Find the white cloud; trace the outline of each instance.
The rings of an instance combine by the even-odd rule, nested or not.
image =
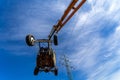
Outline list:
[[[85,71],[88,76],[88,80],[115,80],[119,79],[120,71],[112,72],[115,69],[119,67],[118,64],[120,64],[119,58],[120,52],[120,27],[118,26],[112,34],[107,38],[103,38],[101,37],[99,32],[96,32],[104,26],[99,26],[103,23],[101,19],[105,19],[117,22],[120,24],[120,20],[119,22],[120,17],[119,12],[120,14],[120,1],[118,0],[111,0],[113,1],[107,0],[87,0],[88,2],[91,6],[91,11],[79,13],[75,16],[75,20],[71,24],[75,26],[75,28],[71,36],[73,37],[75,37],[70,40],[65,42],[62,42],[62,45],[59,47],[62,47],[66,45],[69,45],[77,43],[78,44],[73,47],[72,48],[76,50],[70,57],[70,58],[75,64],[76,69]],[[42,37],[47,36],[50,30],[54,24],[50,23],[48,18],[51,18],[56,21],[61,17],[60,15],[57,19],[55,15],[62,14],[65,9],[65,8],[67,5],[65,0],[61,0],[63,1],[53,1],[53,4],[51,1],[51,5],[48,5],[49,3],[43,7],[47,6],[45,7],[47,8],[39,11],[39,8],[37,8],[42,6],[37,4],[36,2],[37,6],[34,6],[33,10],[33,14],[31,15],[28,14],[26,15],[23,14],[22,19],[19,20],[22,22],[20,26],[12,30],[13,31],[14,30],[18,32],[13,32],[12,35],[10,34],[6,35],[9,36],[11,35],[12,39],[18,39],[16,38],[23,39],[26,33],[32,33],[36,35],[40,35],[39,37],[43,36]],[[66,28],[69,29],[70,34],[71,33],[73,29],[72,27]],[[53,13],[54,14],[54,10],[57,14],[53,15],[53,19],[51,13]],[[33,16],[34,13],[36,13],[36,16],[38,16],[38,14],[40,14],[39,17],[38,17]],[[39,12],[37,14],[36,10],[37,11]],[[17,17],[19,18],[20,17],[21,19],[21,16]],[[67,1],[70,2],[70,0]],[[45,1],[44,5],[46,3]],[[22,47],[21,47],[22,49],[24,48]],[[29,9],[28,12],[29,14]]]
[[[116,29],[116,32],[119,33],[120,31],[120,27],[119,25]]]
[[[119,68],[120,66],[117,65],[120,63],[120,61],[117,59],[112,59],[107,62],[100,65],[99,64],[99,68],[98,66],[94,71],[93,69],[93,72],[89,75],[88,80],[94,80],[92,79],[99,80],[111,80],[109,79],[113,80],[115,80],[110,78],[114,76],[115,73],[116,75],[117,71],[116,69]],[[119,70],[120,69],[118,69],[118,70]]]
[[[120,70],[116,71],[115,73],[111,74],[110,78],[108,79],[111,80],[120,80]]]
[[[99,30],[103,27],[104,30],[106,27],[102,25],[102,26],[100,25],[105,23],[107,22],[103,22],[102,19],[104,20],[105,19],[114,23],[115,22],[119,24],[120,24],[120,20],[119,22],[120,17],[120,13],[119,8],[120,10],[120,4],[119,6],[120,1],[116,0],[108,1],[110,0],[102,0],[104,1],[99,0],[95,1],[96,0],[88,0],[88,3],[91,4],[92,10],[86,13],[79,13],[77,16],[75,21],[77,21],[75,25],[74,33],[73,34],[74,38],[74,42],[78,43],[75,48],[77,47],[76,53],[72,54],[70,58],[72,59],[73,63],[76,67],[76,69],[80,70],[80,69],[84,70],[87,74],[88,75],[88,79],[86,80],[117,80],[119,79],[119,72],[115,71],[119,66],[117,65],[120,64],[119,58],[120,50],[120,33],[119,26],[114,26],[116,27],[114,32],[107,37],[104,37],[104,38],[100,36]],[[118,76],[118,79],[117,78]]]

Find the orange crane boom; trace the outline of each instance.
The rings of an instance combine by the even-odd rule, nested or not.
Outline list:
[[[61,18],[56,25],[54,25],[48,37],[50,41],[51,38],[55,32],[57,34],[61,29],[71,18],[86,1],[86,0],[83,0],[77,5],[77,7],[75,7],[75,4],[77,3],[78,0],[72,0],[68,7],[65,11],[62,17]],[[74,10],[72,11],[72,9]],[[71,11],[72,11],[72,12]],[[71,12],[71,13],[70,12]],[[70,13],[70,14],[69,13]],[[69,15],[68,15],[69,14]]]

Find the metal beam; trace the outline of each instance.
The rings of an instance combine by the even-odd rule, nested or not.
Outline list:
[[[57,31],[57,34],[60,30],[71,18],[78,10],[86,1],[87,0],[82,0],[79,5],[75,8],[74,9],[73,11],[63,23],[63,24],[60,25],[60,27],[58,27],[56,31]]]
[[[71,18],[77,11],[86,1],[87,0],[82,0],[78,6],[76,8],[74,7],[78,0],[72,0],[68,7],[65,11],[63,15],[56,25],[54,25],[49,35],[48,36],[49,41],[55,33],[57,34],[60,30]],[[70,13],[73,8],[73,10],[71,14],[68,13]],[[68,14],[69,14],[69,15],[68,16]]]

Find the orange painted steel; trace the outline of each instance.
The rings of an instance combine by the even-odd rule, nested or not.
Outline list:
[[[81,2],[74,10],[68,17],[60,26],[61,27],[58,27],[56,31],[57,31],[58,34],[58,30],[59,32],[60,30],[71,18],[80,7],[84,4],[86,0],[82,0]]]
[[[78,0],[73,0],[65,11],[63,15],[56,26],[58,27],[62,25],[62,23],[71,10],[74,6]]]
[[[78,0],[72,0],[72,1],[69,5],[67,9],[65,11],[63,15],[56,25],[54,25],[48,37],[49,39],[49,41],[54,33],[58,33],[61,29],[71,18],[77,11],[86,1],[87,0],[82,0],[78,5],[76,8],[75,5],[76,4]],[[71,13],[70,14],[70,12],[71,12]],[[69,14],[69,15],[68,16],[68,14]]]

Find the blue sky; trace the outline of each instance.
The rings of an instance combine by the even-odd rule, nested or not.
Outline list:
[[[48,80],[46,79],[53,80],[68,80],[66,72],[65,67],[58,64],[61,56],[65,53],[69,58],[71,62],[72,63],[70,64],[74,66],[75,70],[72,70],[72,72],[74,80],[120,80],[120,42],[120,4],[119,6],[120,2],[119,0],[111,0],[113,1],[107,0],[87,0],[87,1],[82,7],[62,29],[59,33],[58,35],[59,39],[59,46],[56,47],[53,45],[54,50],[56,51],[57,59],[57,65],[59,69],[59,74],[56,78],[53,73],[41,73],[37,76],[33,76],[33,72],[35,65],[36,56],[38,51],[38,47],[36,46],[32,47],[28,47],[25,42],[25,36],[28,34],[33,34],[37,39],[40,38],[47,38],[48,35],[54,24],[56,24],[62,15],[64,11],[67,7],[71,0],[46,0],[42,1],[38,0],[0,0],[0,37],[1,35],[0,42],[0,79],[3,80]]]

